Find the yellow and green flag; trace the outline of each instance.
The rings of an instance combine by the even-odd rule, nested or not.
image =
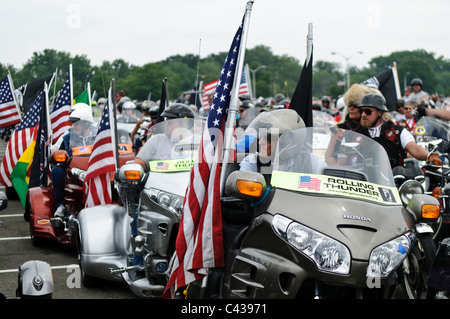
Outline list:
[[[21,156],[15,166],[10,176],[10,179],[21,201],[23,207],[25,207],[26,194],[28,190],[30,176],[31,166],[33,159],[35,148],[36,141],[34,139],[30,144]]]

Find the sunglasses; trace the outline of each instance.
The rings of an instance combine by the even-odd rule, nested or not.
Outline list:
[[[375,112],[376,111],[372,111],[371,109],[364,109],[360,108],[359,111],[361,115],[364,113],[368,116],[369,116],[373,113],[371,112]]]

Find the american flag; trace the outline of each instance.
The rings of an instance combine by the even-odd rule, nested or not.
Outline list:
[[[204,85],[203,88],[203,99],[202,97],[203,107],[208,111],[210,106],[208,100],[208,96],[215,91],[219,80],[215,80]],[[245,70],[245,68],[244,67],[244,72],[242,72],[242,76],[240,85],[239,90],[239,96],[248,95],[249,93],[249,88]]]
[[[239,55],[243,24],[241,24],[234,38],[229,52],[221,71],[210,109],[195,163],[191,171],[190,180],[184,200],[183,211],[176,243],[176,252],[172,260],[172,272],[164,293],[166,298],[173,285],[173,292],[195,280],[202,278],[205,274],[207,268],[220,267],[224,265],[224,259],[222,229],[222,218],[220,202],[220,161],[223,133],[230,101],[230,93],[233,88],[233,82],[236,69],[236,62]]]
[[[45,91],[41,91],[24,117],[12,135],[8,143],[0,168],[0,182],[6,187],[11,187],[12,185],[9,177],[17,162],[20,157],[34,139],[35,135],[37,132],[41,110],[44,100]]]
[[[12,84],[8,75],[0,83],[0,128],[7,127],[15,124],[20,122],[21,120],[20,112],[14,98]]]
[[[113,123],[110,111],[110,104],[112,100],[111,95],[111,88],[110,90],[107,102],[104,108],[102,116],[94,143],[92,152],[89,159],[87,173],[83,184],[85,207],[92,207],[92,206],[109,204],[112,202],[111,191],[111,172],[115,172],[116,166],[114,153],[113,132],[111,128]]]
[[[67,79],[64,84],[57,98],[51,113],[50,114],[51,123],[53,134],[52,138],[54,143],[60,138],[62,134],[66,132],[71,126],[71,122],[69,120],[70,111],[71,103],[71,84],[70,73]]]
[[[309,176],[301,176],[300,179],[299,184],[299,188],[306,188],[309,190],[313,190],[320,191],[321,180],[316,178],[313,178]]]

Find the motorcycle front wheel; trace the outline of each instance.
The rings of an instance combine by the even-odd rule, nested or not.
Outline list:
[[[427,299],[427,288],[428,290],[427,281],[428,275],[434,260],[436,252],[436,246],[434,242],[432,234],[418,234],[416,246],[408,256],[403,263],[402,271],[402,287],[407,299]]]

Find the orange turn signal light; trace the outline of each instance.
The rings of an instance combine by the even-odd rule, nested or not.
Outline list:
[[[423,218],[432,219],[436,219],[439,217],[440,213],[440,207],[439,205],[435,205],[425,204],[423,205],[422,206],[422,216]]]
[[[65,154],[55,154],[53,157],[54,161],[60,163],[64,163],[66,162],[68,158],[67,153],[63,153]]]
[[[242,180],[236,180],[236,185],[238,189],[241,194],[247,195],[255,197],[259,197],[261,196],[263,187],[261,183],[252,181]]]
[[[124,173],[125,177],[129,180],[140,180],[140,172],[137,170],[126,170]]]
[[[437,187],[435,188],[434,189],[432,193],[433,197],[437,198],[438,199],[440,198],[438,197],[442,195],[442,192],[441,187]]]

